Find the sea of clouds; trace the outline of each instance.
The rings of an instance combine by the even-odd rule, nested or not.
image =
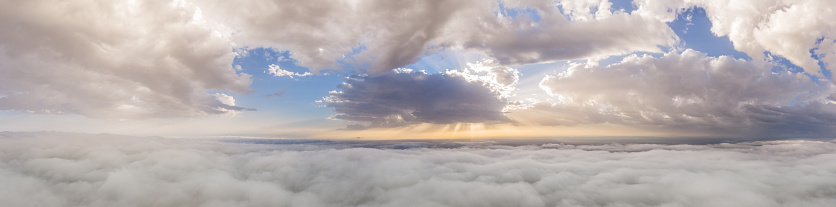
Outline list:
[[[42,132],[36,133],[0,132],[0,200],[3,206],[672,206],[829,206],[836,202],[836,146],[833,141],[769,141],[694,145],[682,144],[606,144],[584,145],[556,144],[510,145],[493,142],[440,142],[418,141],[407,142],[278,140],[200,140]]]

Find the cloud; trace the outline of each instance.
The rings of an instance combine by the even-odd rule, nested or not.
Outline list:
[[[422,71],[413,71],[406,68],[378,75],[353,76],[337,87],[342,91],[333,91],[321,102],[327,107],[333,107],[338,114],[332,118],[355,122],[368,123],[368,125],[352,125],[357,128],[373,127],[392,127],[423,123],[446,124],[461,122],[471,123],[494,122],[508,122],[502,111],[506,105],[505,95],[513,91],[513,85],[518,78],[518,72],[513,68],[496,65],[489,61],[472,64],[462,72],[450,71],[446,73],[428,74]]]
[[[531,122],[549,125],[565,125],[595,123],[612,123],[634,125],[699,128],[708,127],[738,128],[753,127],[759,130],[777,127],[788,131],[782,133],[810,128],[830,129],[836,119],[835,107],[829,97],[835,91],[831,82],[816,82],[802,73],[792,73],[769,63],[747,61],[726,56],[708,57],[703,53],[687,49],[681,53],[672,52],[658,58],[647,55],[643,56],[632,55],[613,65],[602,67],[595,64],[574,64],[561,74],[545,77],[539,85],[558,100],[554,103],[540,103],[523,110],[511,111],[512,117],[521,122]]]
[[[312,73],[308,72],[302,73],[298,73],[285,70],[281,69],[278,65],[272,64],[268,68],[267,72],[268,74],[272,74],[273,76],[278,77],[287,76],[291,78],[294,78],[294,76],[299,77],[309,76],[313,75]]]
[[[72,113],[86,116],[121,119],[171,117],[190,117],[217,114],[230,114],[235,106],[225,105],[212,94],[218,92],[249,93],[250,76],[231,66],[237,50],[245,54],[248,48],[267,47],[279,50],[288,50],[290,55],[314,74],[323,69],[362,68],[381,73],[415,62],[425,55],[440,51],[461,49],[488,54],[503,65],[542,62],[622,54],[638,51],[659,52],[659,46],[670,46],[676,39],[663,22],[623,13],[610,13],[608,2],[560,2],[567,15],[555,9],[557,5],[548,2],[440,1],[421,1],[404,4],[384,0],[364,1],[287,1],[229,2],[189,0],[172,2],[118,1],[103,3],[88,1],[62,3],[55,1],[22,2],[0,1],[0,73],[0,110],[13,110],[37,113]],[[303,76],[311,73],[292,73],[275,67],[271,74],[279,76]]]
[[[5,187],[0,190],[0,198],[9,206],[375,206],[713,206],[721,205],[748,206],[826,206],[835,202],[836,155],[836,143],[816,141],[782,141],[705,145],[663,145],[649,144],[577,145],[555,144],[515,147],[484,143],[456,148],[423,148],[421,143],[413,143],[402,149],[341,147],[313,142],[297,144],[277,142],[270,144],[233,143],[202,140],[185,140],[57,133],[0,133],[0,181]]]
[[[662,21],[617,11],[611,12],[611,3],[607,1],[561,1],[555,5],[550,5],[542,2],[529,5],[522,3],[516,6],[528,9],[534,9],[542,20],[537,22],[514,19],[506,16],[501,16],[478,24],[479,31],[474,34],[462,35],[460,40],[466,48],[484,52],[496,59],[503,64],[525,64],[604,57],[614,55],[628,54],[634,52],[649,52],[662,53],[660,46],[673,46],[678,40],[674,32]],[[557,7],[563,8],[562,11],[553,8]]]
[[[239,73],[230,65],[235,56],[232,43],[202,22],[198,8],[188,2],[134,1],[72,1],[0,1],[0,75],[0,110],[15,110],[36,113],[73,113],[87,116],[119,119],[165,117],[188,117],[217,114],[228,114],[240,109],[221,100],[207,90],[248,93],[251,80],[249,74]]]
[[[704,8],[712,24],[711,31],[718,36],[728,36],[737,51],[741,51],[756,60],[763,60],[769,58],[765,52],[784,57],[794,64],[803,68],[806,72],[823,77],[822,68],[818,65],[818,61],[812,57],[812,50],[829,47],[836,35],[836,22],[831,21],[832,13],[831,8],[836,7],[836,2],[825,0],[795,1],[765,1],[755,0],[733,1],[707,1],[701,0],[657,1],[638,0],[634,2],[639,8],[635,13],[645,17],[670,21],[674,20],[676,14],[684,11],[689,8],[698,7]],[[830,64],[829,70],[836,69]],[[829,41],[820,41],[824,39]]]
[[[672,30],[662,21],[621,12],[611,13],[609,1],[563,1],[556,3],[549,1],[482,1],[476,0],[452,1],[419,1],[407,3],[394,3],[384,0],[360,1],[284,0],[280,1],[238,2],[196,1],[206,19],[219,25],[231,34],[231,38],[239,45],[251,47],[269,47],[293,52],[291,56],[314,73],[324,69],[339,69],[346,65],[354,67],[368,67],[368,71],[380,73],[392,70],[418,61],[422,56],[443,50],[460,48],[487,54],[503,64],[519,64],[590,58],[600,56],[625,54],[638,51],[651,52],[662,52],[658,46],[672,46],[678,40]],[[570,13],[562,14],[557,6]],[[517,13],[509,17],[508,13]]]

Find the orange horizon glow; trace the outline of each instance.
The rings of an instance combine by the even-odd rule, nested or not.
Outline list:
[[[459,123],[454,124],[423,124],[393,128],[378,128],[354,130],[347,129],[339,130],[332,130],[314,134],[309,138],[318,139],[348,139],[381,140],[428,139],[494,139],[498,138],[509,139],[538,138],[572,138],[595,137],[637,137],[641,136],[650,137],[709,137],[711,135],[691,133],[671,133],[633,128],[620,125],[606,124],[563,126],[527,126],[508,124]]]

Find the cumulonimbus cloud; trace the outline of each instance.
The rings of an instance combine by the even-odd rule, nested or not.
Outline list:
[[[551,144],[514,147],[484,143],[454,149],[417,147],[402,149],[391,149],[385,146],[357,148],[311,142],[304,144],[281,144],[281,140],[273,140],[276,144],[254,144],[196,140],[187,140],[59,133],[4,133],[0,134],[0,199],[8,206],[469,206],[714,206],[722,205],[747,206],[826,206],[836,202],[836,163],[836,143],[828,141],[772,141],[734,144],[686,145],[631,144],[625,145],[571,145]]]

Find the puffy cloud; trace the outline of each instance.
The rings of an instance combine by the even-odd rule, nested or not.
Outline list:
[[[298,73],[285,70],[281,69],[278,65],[272,64],[271,64],[266,72],[273,75],[274,76],[278,77],[287,76],[291,78],[294,78],[294,76],[299,77],[309,76],[314,74],[308,72],[302,73]]]
[[[272,140],[266,144],[247,144],[211,141],[124,137],[108,135],[0,133],[0,184],[0,198],[9,206],[377,206],[714,206],[722,205],[747,206],[826,206],[836,202],[836,184],[835,143],[816,141],[781,141],[704,145],[669,145],[647,144],[579,145],[551,144],[511,147],[486,142],[471,144],[461,143],[455,148],[430,148],[432,142],[382,144],[375,147],[348,147],[339,143]]]
[[[74,113],[94,117],[116,118],[187,117],[211,114],[227,114],[241,109],[216,98],[207,90],[249,93],[250,75],[238,73],[230,66],[234,57],[233,44],[203,23],[198,8],[186,2],[154,1],[16,1],[2,0],[0,4],[0,93],[0,110],[16,110],[37,113]]]
[[[835,17],[830,8],[836,7],[836,2],[827,0],[793,0],[783,1],[761,0],[717,0],[711,1],[701,0],[658,1],[636,0],[635,3],[639,8],[636,13],[647,17],[671,21],[675,18],[677,13],[684,11],[688,8],[697,7],[704,8],[712,24],[711,31],[717,36],[728,36],[734,45],[735,49],[744,52],[751,57],[757,60],[768,58],[764,52],[784,57],[811,74],[821,75],[821,69],[817,60],[812,58],[811,50],[829,48],[827,53],[832,53],[833,49],[828,46],[836,36],[836,22],[831,21]],[[825,38],[831,41],[820,41]],[[834,70],[832,64],[829,69]]]
[[[0,110],[15,110],[39,113],[74,113],[92,117],[120,118],[187,117],[211,114],[228,114],[236,108],[217,99],[214,92],[248,93],[251,78],[231,66],[236,50],[245,53],[247,48],[264,47],[290,51],[291,56],[314,73],[326,68],[338,69],[342,66],[367,68],[372,72],[384,72],[415,62],[424,55],[451,48],[485,53],[505,65],[585,58],[641,51],[659,52],[658,46],[670,46],[676,38],[663,22],[621,12],[611,13],[608,1],[528,1],[518,2],[466,0],[462,1],[417,1],[406,3],[383,0],[363,1],[344,1],[299,0],[230,2],[197,0],[175,1],[77,1],[71,2],[45,1],[25,2],[4,0],[0,2],[0,87]],[[309,73],[290,73],[275,67],[271,72],[275,75],[302,76]],[[557,6],[562,7],[566,14],[561,13]]]
[[[832,38],[825,38],[820,41],[819,47],[813,50],[814,53],[824,65],[824,67],[832,71],[836,70],[836,37]]]
[[[334,108],[337,114],[333,118],[343,120],[368,123],[368,125],[352,125],[353,128],[376,127],[393,127],[421,123],[447,124],[461,122],[473,123],[490,122],[504,122],[509,120],[501,113],[506,104],[506,100],[502,96],[512,86],[497,82],[516,78],[517,70],[499,66],[495,68],[485,67],[480,63],[478,69],[471,69],[474,73],[478,70],[489,77],[483,77],[478,74],[472,74],[467,71],[432,74],[428,74],[422,71],[414,71],[407,69],[402,69],[378,75],[359,75],[348,77],[345,82],[337,87],[342,91],[333,91],[322,102],[325,106]]]
[[[241,2],[197,1],[205,17],[231,33],[234,41],[242,46],[261,47],[271,47],[292,52],[292,57],[315,72],[328,68],[334,69],[344,65],[367,67],[373,72],[384,72],[416,62],[424,55],[451,48],[463,48],[488,54],[503,64],[518,64],[589,58],[600,56],[624,54],[637,51],[660,52],[659,46],[672,46],[676,41],[676,36],[663,21],[620,12],[612,13],[607,0],[595,1],[486,1],[474,0],[452,1],[416,1],[395,3],[385,0],[359,1],[283,0]],[[557,7],[562,7],[569,14],[563,15]],[[507,15],[511,10],[517,15]]]
[[[657,58],[648,55],[642,56],[633,55],[625,58],[619,63],[604,67],[593,64],[574,64],[565,71],[557,75],[545,77],[540,86],[559,100],[555,104],[541,103],[524,110],[512,111],[512,116],[521,121],[548,124],[616,123],[634,125],[705,127],[724,127],[728,128],[743,127],[772,128],[779,126],[788,131],[813,128],[829,128],[836,122],[836,108],[828,97],[835,91],[831,82],[816,82],[804,74],[785,71],[769,63],[747,61],[726,56],[706,58],[706,54],[691,50],[680,53],[671,52]]]
[[[454,70],[447,70],[445,73],[451,76],[463,78],[469,82],[479,82],[492,91],[499,93],[501,97],[506,98],[512,96],[516,89],[515,85],[519,80],[520,73],[517,69],[510,67],[501,65],[492,60],[488,59],[482,61],[466,64],[467,66],[460,71]]]

